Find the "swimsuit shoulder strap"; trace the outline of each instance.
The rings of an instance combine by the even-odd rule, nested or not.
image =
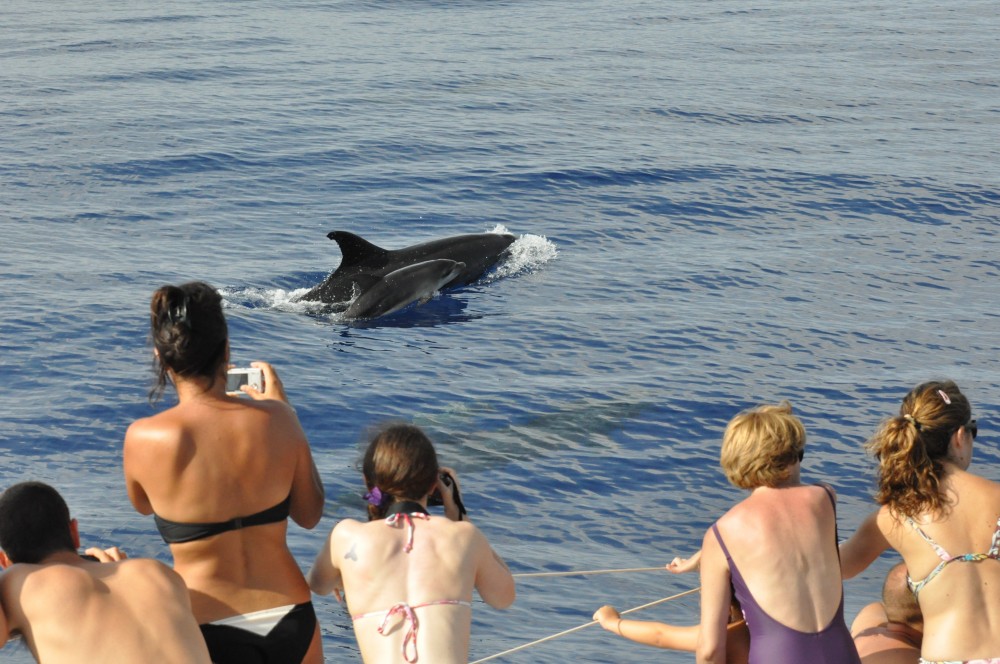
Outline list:
[[[819,482],[815,485],[824,489],[830,501],[834,511],[836,517],[836,500],[834,494],[833,488],[828,484],[824,482]]]
[[[996,557],[1000,556],[1000,517],[998,517],[997,526],[992,537],[991,546],[988,553],[991,557]]]
[[[951,560],[953,557],[941,546],[922,530],[913,518],[907,515],[906,520],[907,524],[923,539],[930,545],[941,560],[946,562]]]
[[[731,557],[729,552],[722,537],[717,528],[717,524],[713,523],[712,527],[711,527],[714,534],[721,547],[726,558],[731,561]]]
[[[840,559],[839,542],[839,531],[837,523],[837,518],[836,501],[833,489],[830,485],[824,482],[820,482],[815,485],[824,489],[833,509],[835,533],[835,539],[834,541],[838,556],[838,560]]]

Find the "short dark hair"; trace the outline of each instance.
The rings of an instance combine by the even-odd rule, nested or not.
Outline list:
[[[41,482],[29,481],[13,485],[0,495],[0,547],[14,563],[38,563],[53,553],[67,550],[76,551],[70,525],[71,518],[67,504],[54,488]]]

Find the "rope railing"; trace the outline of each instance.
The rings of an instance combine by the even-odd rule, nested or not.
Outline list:
[[[510,649],[472,662],[469,664],[478,664],[502,657],[554,639],[559,638],[597,624],[597,621],[592,621],[587,623]],[[692,589],[620,612],[620,615],[624,615],[644,609],[698,592],[701,587],[697,587]]]
[[[517,573],[511,574],[515,578],[531,578],[554,577],[577,576],[641,572],[666,571],[666,567],[650,567],[615,569],[603,569],[574,571],[552,572]]]

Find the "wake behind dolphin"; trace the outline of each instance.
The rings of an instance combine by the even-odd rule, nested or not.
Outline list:
[[[505,256],[515,237],[506,233],[484,233],[455,236],[426,242],[395,250],[384,249],[348,232],[334,231],[327,236],[338,243],[342,253],[342,260],[338,268],[321,283],[303,295],[300,301],[344,304],[353,301],[344,314],[346,319],[363,318],[369,319],[397,311],[415,301],[425,301],[438,290],[473,283]]]

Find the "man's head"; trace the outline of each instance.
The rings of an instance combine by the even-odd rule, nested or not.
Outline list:
[[[75,522],[71,519],[67,505],[58,492],[50,486],[40,482],[29,481],[20,483],[10,487],[0,495],[0,547],[6,559],[3,563],[39,563],[51,554],[66,550],[75,552],[78,546],[78,536]]]
[[[910,589],[907,582],[907,570],[904,563],[899,563],[888,571],[883,587],[882,599],[888,621],[905,624],[922,631],[923,625],[922,613],[916,598]]]

